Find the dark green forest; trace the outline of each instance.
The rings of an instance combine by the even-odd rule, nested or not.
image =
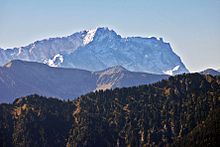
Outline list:
[[[64,101],[53,98],[47,98],[37,95],[33,95],[17,99],[11,104],[0,104],[0,146],[37,147],[60,147],[64,146],[73,147],[86,147],[125,146],[129,147],[150,146],[217,146],[220,142],[220,76],[202,75],[196,73],[194,74],[188,74],[178,75],[154,84],[140,86],[136,87],[124,88],[102,91],[97,91],[80,97],[75,100]]]

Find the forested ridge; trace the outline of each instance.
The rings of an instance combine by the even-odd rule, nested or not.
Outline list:
[[[75,100],[71,101],[65,101],[33,95],[21,98],[15,100],[13,104],[0,104],[0,138],[1,146],[95,146],[188,146],[214,146],[218,145],[220,137],[220,77],[214,77],[210,75],[201,75],[197,74],[188,74],[178,75],[154,84],[146,85],[142,86],[102,91],[98,91],[82,96]]]

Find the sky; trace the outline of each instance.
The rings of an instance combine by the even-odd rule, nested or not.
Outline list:
[[[183,62],[190,71],[200,71],[206,68],[211,68],[220,69],[220,0],[0,0],[0,48],[8,48],[24,46],[29,44],[35,41],[51,37],[60,37],[69,35],[75,32],[87,29],[93,29],[100,26],[103,27],[108,27],[114,30],[123,37],[134,36],[148,37],[152,36],[159,37],[163,37],[165,41],[170,43],[175,53],[180,56]]]

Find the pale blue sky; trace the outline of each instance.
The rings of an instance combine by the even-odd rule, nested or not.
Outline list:
[[[163,37],[165,41],[170,42],[173,49],[181,58],[190,71],[197,71],[209,67],[220,69],[220,0],[0,0],[0,48],[4,48],[24,46],[34,41],[50,37],[65,36],[81,30],[94,28],[98,26],[105,26],[115,30],[118,33],[125,37],[128,36],[138,36],[149,37],[147,36]]]

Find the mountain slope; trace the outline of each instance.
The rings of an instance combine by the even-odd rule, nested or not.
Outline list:
[[[206,120],[199,124],[187,135],[181,139],[176,141],[174,144],[174,146],[179,146],[183,147],[188,146],[218,146],[219,142],[220,130],[220,110],[219,108],[210,113],[206,119]]]
[[[115,32],[106,28],[98,28],[93,30],[87,30],[75,33],[67,37],[46,39],[41,41],[37,41],[27,46],[23,47],[4,50],[0,48],[0,65],[3,65],[13,59],[18,59],[43,63],[53,66],[83,69],[93,71],[103,70],[109,67],[120,65],[131,71],[146,72],[151,73],[164,74],[178,74],[188,72],[186,68],[179,57],[174,53],[169,43],[165,43],[163,39],[149,38],[133,37],[123,38]]]
[[[171,144],[175,140],[180,139],[189,134],[191,130],[204,121],[213,110],[220,107],[220,103],[219,99],[220,95],[220,79],[210,76],[204,76],[197,74],[192,74],[188,75],[182,75],[174,77],[170,77],[168,81],[163,81],[152,85],[129,88],[116,89],[112,91],[108,90],[104,92],[99,92],[93,93],[83,96],[77,100],[76,104],[78,109],[74,111],[73,115],[74,119],[74,124],[69,137],[68,142],[68,146],[96,146],[94,145],[103,146],[163,146]],[[217,140],[220,139],[218,135]]]
[[[64,98],[62,99],[75,98],[86,93],[94,91],[94,90],[110,88],[121,87],[135,86],[155,82],[168,77],[164,75],[155,75],[144,73],[134,73],[126,70],[119,73],[115,71],[111,72],[111,74],[107,75],[108,71],[93,72],[77,69],[55,68],[50,67],[44,64],[39,63],[22,61],[18,60],[15,60],[8,63],[3,67],[0,67],[0,102],[12,102],[14,98],[21,97],[25,95],[35,94],[35,93],[46,96]],[[117,69],[120,67],[114,67],[112,69]],[[111,68],[107,69],[111,71]],[[108,87],[104,86],[108,84]],[[104,74],[106,74],[103,78]]]
[[[211,75],[216,76],[220,75],[220,72],[216,70],[210,68],[208,69],[207,69],[203,71],[199,72],[202,74],[209,75],[207,74]]]
[[[41,95],[57,97],[64,98],[73,98],[86,93],[92,91],[96,88],[96,77],[91,74],[91,72],[83,70],[75,69],[61,69],[48,67],[48,66],[43,64],[31,62],[30,63],[17,60],[10,62],[0,69],[0,92],[1,102],[7,101],[11,101],[15,98],[36,93]]]
[[[134,72],[128,71],[128,70],[121,66],[114,66],[116,67],[111,67],[107,69],[101,71],[95,72],[93,73],[98,77],[97,82],[97,90],[102,90],[119,87],[127,87],[143,85],[147,83],[154,83],[161,80],[161,79],[165,79],[169,77],[165,75],[159,75],[144,73],[138,72]]]
[[[1,134],[0,141],[0,146],[16,146],[20,147],[24,146],[62,146],[66,143],[66,139],[68,136],[68,132],[71,127],[72,123],[72,112],[76,107],[71,103],[64,102],[60,100],[54,99],[46,99],[37,95],[33,95],[28,98],[18,99],[14,101],[13,105],[9,105],[3,104],[0,107],[0,136]],[[13,124],[11,127],[11,122]],[[8,118],[5,117],[8,115]]]
[[[67,147],[76,146],[155,146],[192,145],[213,146],[219,142],[220,124],[219,120],[220,98],[220,77],[214,77],[209,75],[191,74],[185,74],[170,78],[154,84],[135,87],[101,91],[84,95],[73,101],[62,101],[54,99],[49,99],[35,95],[30,96],[18,99],[12,104],[0,104],[0,124],[1,146],[17,145],[18,146],[69,146]]]

